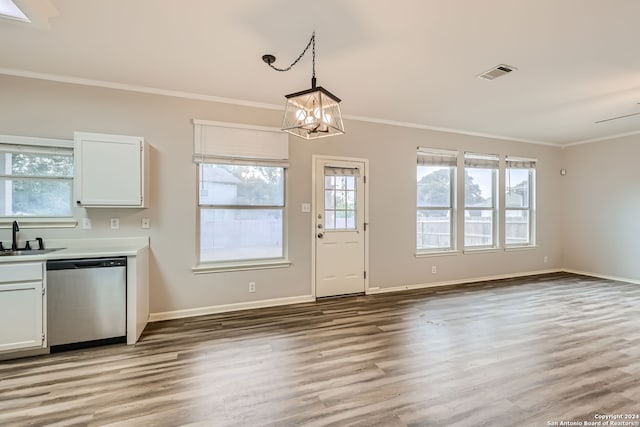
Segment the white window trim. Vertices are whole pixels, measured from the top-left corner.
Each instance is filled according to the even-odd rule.
[[[196,178],[196,189],[200,186],[200,163],[217,164],[235,164],[240,165],[282,167],[284,172],[284,197],[282,209],[283,215],[282,221],[283,235],[283,256],[276,258],[201,262],[200,239],[201,232],[200,227],[201,206],[197,196],[195,200],[196,218],[196,263],[192,269],[195,274],[290,267],[291,263],[288,258],[288,138],[285,133],[284,140],[278,141],[273,135],[283,136],[282,130],[274,127],[256,126],[239,123],[224,122],[193,119],[194,131],[193,160],[197,167]],[[253,137],[248,140],[236,141],[242,149],[235,148],[224,142],[220,144],[207,138],[207,131],[216,132],[215,128],[226,129],[237,129],[241,131],[254,131],[258,134],[262,132],[269,136],[266,147],[255,143]]]
[[[0,220],[0,229],[11,229],[13,221],[17,221],[21,229],[34,229],[57,228],[74,228],[78,226],[78,221],[72,217],[49,218],[37,217],[2,217]]]
[[[467,248],[462,251],[466,255],[472,254],[493,253],[503,252],[503,250],[499,248],[483,247],[480,247],[476,248]]]
[[[234,262],[206,263],[196,265],[192,268],[193,274],[202,274],[239,271],[258,270],[266,269],[285,268],[289,267],[292,265],[291,261],[286,258],[278,258],[271,260],[249,260],[241,262]]]
[[[277,206],[278,209],[282,209],[283,233],[282,239],[283,249],[283,256],[274,258],[213,261],[201,261],[201,252],[200,240],[201,232],[200,228],[201,218],[201,211],[202,205],[200,205],[198,196],[196,196],[196,249],[197,259],[196,264],[192,267],[192,271],[196,274],[251,270],[289,267],[291,263],[288,258],[288,168],[281,165],[270,165],[260,164],[264,166],[283,167],[284,193],[283,207]],[[196,176],[196,188],[199,188],[200,182],[200,168],[198,162]],[[246,209],[266,208],[264,209],[275,208],[274,206],[251,206]],[[249,166],[254,166],[257,164],[246,160],[242,165]],[[205,161],[200,163],[207,164],[220,164],[222,163],[210,162]]]
[[[463,248],[463,253],[475,253],[479,251],[489,252],[500,250],[499,235],[498,225],[500,224],[499,217],[501,211],[498,196],[498,185],[499,187],[498,177],[500,168],[476,167],[465,166],[464,176],[464,191],[466,191],[466,172],[467,168],[474,169],[487,169],[492,171],[492,207],[466,207],[466,202],[463,211],[464,213],[468,210],[491,211],[493,212],[492,219],[492,239],[493,243],[491,245],[465,246]],[[466,238],[466,227],[465,229],[466,219],[463,212],[463,234],[464,234],[463,245]],[[466,195],[463,195],[463,200]]]
[[[433,255],[440,255],[450,253],[458,253],[457,246],[457,196],[457,166],[449,166],[450,178],[450,207],[433,207],[417,206],[417,199],[416,202],[416,220],[419,211],[424,210],[442,210],[449,211],[450,215],[450,246],[445,248],[435,248],[423,249],[417,248],[417,219],[415,223],[416,227],[414,235],[416,236],[415,247],[415,257],[425,257]],[[451,156],[455,153],[457,157],[457,151],[428,149],[418,147],[418,152],[425,152],[438,153]]]
[[[504,252],[509,252],[513,251],[514,252],[521,251],[534,250],[538,248],[538,244],[532,244],[530,245],[510,245],[504,248]]]
[[[32,137],[19,136],[11,135],[0,135],[0,143],[3,143],[15,145],[26,145],[41,146],[52,147],[69,148],[74,149],[74,140],[59,139]]]
[[[0,217],[0,229],[11,228],[12,224],[14,220],[19,222],[21,228],[30,229],[57,228],[76,228],[78,223],[73,215],[66,217],[28,217],[18,216],[14,217],[4,216]],[[74,140],[47,138],[21,136],[11,135],[0,135],[0,144],[62,148],[74,150]],[[71,211],[73,212],[75,206],[71,205]],[[74,185],[74,178],[72,178],[72,185]]]
[[[430,250],[428,251],[421,251],[414,253],[414,257],[417,258],[425,258],[445,256],[453,256],[457,255],[461,253],[461,251],[457,250],[442,250],[438,251],[434,250]]]
[[[510,208],[506,206],[506,200],[505,198],[504,209],[505,226],[506,224],[506,211],[529,211],[529,243],[523,244],[518,243],[514,244],[506,244],[506,229],[505,232],[505,249],[514,249],[533,248],[537,247],[536,234],[536,205],[535,207],[536,199],[536,168],[527,168],[529,180],[529,208]],[[505,167],[505,176],[508,169],[519,169],[517,168],[511,168]],[[527,161],[532,161],[529,159],[524,159]]]
[[[337,167],[335,166],[325,165],[325,178],[328,176],[349,177],[353,177],[354,181],[353,189],[343,188],[345,189],[338,189],[334,182],[333,188],[326,188],[326,180],[324,186],[325,196],[326,198],[326,191],[332,191],[334,198],[334,207],[329,209],[325,206],[324,215],[325,213],[325,218],[324,229],[332,232],[346,232],[359,231],[361,224],[357,224],[357,209],[347,209],[345,200],[345,209],[338,209],[337,204],[335,199],[338,191],[344,191],[346,194],[353,193],[354,197],[354,204],[356,203],[357,195],[360,190],[358,187],[358,178],[360,175],[360,171],[356,168]],[[344,212],[345,216],[345,228],[339,228],[335,227],[337,220],[337,213]],[[348,212],[353,212],[354,216],[354,223],[352,227],[348,227],[346,219]],[[328,217],[327,212],[333,212],[333,223],[331,226],[328,222]],[[330,171],[334,171],[332,175],[329,175]]]

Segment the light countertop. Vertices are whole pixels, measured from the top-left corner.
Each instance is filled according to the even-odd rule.
[[[95,258],[121,256],[137,256],[141,250],[149,246],[149,242],[148,237],[140,237],[137,238],[95,239],[79,239],[57,240],[45,241],[45,248],[50,249],[61,248],[61,249],[42,254],[9,256],[0,256],[0,263],[31,261],[38,261],[56,259]]]
[[[135,246],[129,247],[110,247],[88,248],[67,248],[40,255],[46,259],[60,259],[83,258],[108,257],[117,256],[134,256],[138,254],[138,251],[145,247]]]

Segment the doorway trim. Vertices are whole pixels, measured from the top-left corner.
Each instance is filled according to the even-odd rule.
[[[364,267],[367,274],[364,280],[364,292],[368,295],[370,274],[369,267],[369,230],[370,226],[369,221],[369,160],[365,158],[318,155],[312,155],[312,177],[311,222],[309,225],[311,229],[311,294],[314,299],[317,299],[316,292],[316,229],[317,207],[316,198],[317,194],[316,187],[317,166],[318,160],[362,162],[364,165],[364,200],[364,221],[367,225],[364,231]]]

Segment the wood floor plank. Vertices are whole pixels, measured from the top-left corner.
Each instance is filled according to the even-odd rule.
[[[594,414],[640,413],[640,286],[570,274],[554,274],[377,295],[323,300],[312,303],[195,317],[150,324],[136,346],[118,345],[0,362],[0,426],[13,426],[362,426],[547,426],[549,421],[595,421]]]

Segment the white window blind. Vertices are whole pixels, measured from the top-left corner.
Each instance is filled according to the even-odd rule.
[[[453,150],[449,150],[429,149],[421,147],[418,147],[417,156],[417,165],[441,166],[456,167],[457,165],[457,158],[458,152]]]
[[[465,167],[478,168],[497,169],[499,166],[499,159],[498,155],[469,153],[467,152],[464,159]]]
[[[455,179],[456,175],[458,151],[451,150],[417,147],[416,190],[417,203],[416,208],[416,250],[422,253],[451,250],[455,249],[455,239],[456,217],[455,212],[456,190]]]
[[[324,170],[324,176],[360,176],[360,172],[358,168],[348,168],[338,167],[326,166]]]
[[[227,163],[261,163],[286,167],[288,160],[288,135],[277,128],[260,127],[229,123],[194,120],[194,136],[193,159],[196,163],[208,162]]]
[[[506,157],[505,163],[507,168],[530,169],[535,169],[536,167],[537,160],[528,158],[510,157]]]
[[[0,153],[29,154],[33,154],[57,156],[73,156],[73,149],[70,147],[53,147],[29,145],[21,145],[5,144],[0,141]]]

